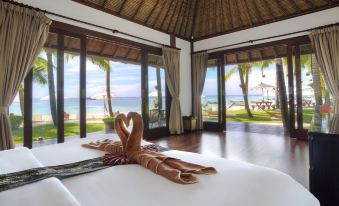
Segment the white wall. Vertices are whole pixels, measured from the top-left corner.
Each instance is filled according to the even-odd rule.
[[[17,0],[17,1],[45,10],[91,23],[102,26],[118,30],[130,34],[164,44],[170,45],[170,39],[169,35],[132,22],[126,20],[98,10],[91,8],[69,0]],[[180,64],[181,68],[181,93],[180,97],[183,115],[191,115],[191,83],[190,79],[191,77],[190,70],[191,72],[190,61],[190,43],[181,39],[177,39],[177,47],[182,49],[181,52],[181,60]],[[69,20],[48,15],[51,19],[86,28],[108,34],[113,35],[110,31],[101,29]],[[144,43],[149,45],[153,45],[151,43],[117,34],[114,36],[119,36],[123,38]],[[157,44],[152,46],[158,46]]]
[[[339,22],[339,6],[334,8],[290,19],[257,27],[236,32],[204,40],[198,41],[194,43],[194,51],[198,51],[217,47],[251,40],[261,38],[273,36],[308,29]],[[253,43],[255,44],[282,39],[286,39],[287,37],[283,37]],[[232,47],[228,47],[230,48],[241,47],[251,45],[249,44],[243,44],[243,45]],[[307,33],[302,33],[297,35],[292,35],[289,37],[304,35]]]

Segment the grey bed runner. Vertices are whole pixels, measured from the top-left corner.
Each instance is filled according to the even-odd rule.
[[[4,174],[0,175],[0,192],[22,186],[42,180],[47,178],[54,177],[60,179],[64,179],[70,177],[88,173],[93,172],[104,169],[114,166],[115,165],[105,165],[103,162],[103,157],[99,157],[97,158],[91,159],[78,162],[60,165],[35,168],[30,169],[12,173]],[[169,149],[157,145],[153,145],[157,147],[160,152],[167,151]]]

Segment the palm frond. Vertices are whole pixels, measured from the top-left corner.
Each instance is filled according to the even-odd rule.
[[[110,71],[111,69],[109,60],[104,59],[104,58],[93,56],[91,58],[92,63],[95,65],[99,66],[102,70],[106,71]]]
[[[234,67],[232,68],[226,72],[225,77],[225,82],[226,82],[236,73],[238,68],[236,67]]]

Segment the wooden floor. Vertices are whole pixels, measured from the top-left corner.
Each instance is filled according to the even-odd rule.
[[[291,176],[307,188],[309,188],[309,175],[308,171],[309,163],[308,143],[294,139],[292,139],[284,135],[282,128],[274,126],[258,125],[234,124],[236,125],[228,125],[228,132],[198,132],[182,135],[178,135],[166,137],[151,141],[154,143],[173,149],[198,153],[202,154],[248,162],[254,164],[276,169],[285,173]]]

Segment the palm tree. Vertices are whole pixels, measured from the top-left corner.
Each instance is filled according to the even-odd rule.
[[[47,83],[46,63],[46,60],[41,57],[38,57],[34,63],[34,64],[32,68],[33,75],[32,73],[33,78],[33,82],[34,82],[41,85],[46,85]],[[21,113],[24,114],[24,90],[23,85],[20,85],[18,92],[19,92],[19,98]]]
[[[159,115],[162,108],[162,89],[161,80],[160,69],[158,66],[156,69],[156,73],[157,83],[156,87],[158,98],[158,105]]]
[[[106,90],[107,102],[109,113],[109,114],[112,118],[114,114],[113,113],[111,98],[110,83],[110,74],[111,70],[110,61],[106,59],[99,57],[92,56],[91,59],[92,62],[106,72]]]
[[[245,108],[249,117],[252,118],[253,118],[249,105],[248,94],[248,88],[249,76],[251,72],[252,66],[252,64],[250,63],[246,63],[242,64],[238,64],[237,67],[231,68],[225,75],[225,81],[229,80],[230,77],[237,72],[239,73],[240,82],[241,82],[240,86],[242,90],[243,97],[245,106]]]
[[[241,84],[240,86],[242,90],[244,102],[245,104],[245,108],[249,117],[252,118],[253,118],[253,116],[249,107],[248,94],[249,76],[251,72],[252,65],[249,63],[244,63],[246,64],[242,64],[238,65],[238,70]]]
[[[283,66],[282,59],[280,59],[280,58],[275,60],[276,66],[276,70],[277,86],[276,90],[277,89],[279,96],[280,108],[282,120],[285,131],[289,131],[289,113],[288,108],[287,93],[286,88],[284,71]]]
[[[52,50],[48,49],[46,49],[47,65],[47,74],[48,80],[49,94],[49,98],[51,114],[54,126],[56,127],[57,125],[57,114],[56,101],[56,97],[54,79],[54,71],[53,58],[53,54]]]

